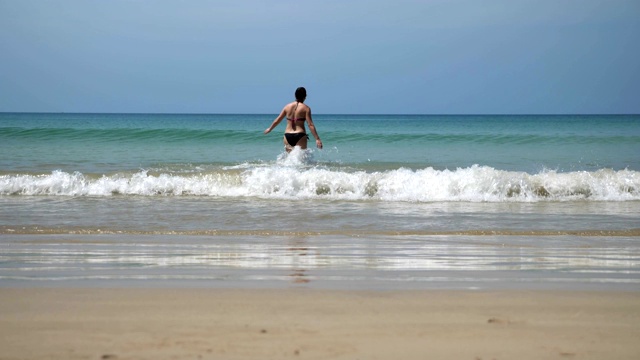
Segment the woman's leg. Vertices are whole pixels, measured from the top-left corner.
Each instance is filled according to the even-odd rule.
[[[287,141],[286,136],[283,136],[283,141],[285,148],[286,152],[290,153],[293,148]]]
[[[308,140],[306,135],[300,139],[296,145],[296,146],[300,146],[303,150],[308,148],[307,147]]]

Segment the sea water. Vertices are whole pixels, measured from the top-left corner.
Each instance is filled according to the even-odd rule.
[[[261,132],[273,122],[273,115],[88,114],[0,114],[0,286],[57,284],[114,285],[281,286],[448,288],[588,286],[640,290],[640,115],[548,116],[314,115],[314,122],[326,148],[318,151],[311,136],[309,149],[285,153],[282,141],[283,124],[266,136]]]

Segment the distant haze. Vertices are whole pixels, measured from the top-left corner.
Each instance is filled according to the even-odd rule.
[[[296,86],[305,86],[309,93],[308,102],[315,113],[416,114],[542,114],[640,113],[640,0],[601,0],[490,0],[394,1],[366,0],[282,0],[100,1],[96,0],[32,1],[0,0],[0,112],[127,112],[176,113],[278,113],[285,103],[292,100]]]

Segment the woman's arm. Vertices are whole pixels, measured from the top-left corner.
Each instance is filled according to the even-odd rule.
[[[310,107],[306,115],[306,120],[309,126],[309,128],[312,134],[316,140],[316,144],[317,148],[322,149],[323,147],[322,141],[320,139],[314,124],[312,120],[311,111]]]
[[[286,105],[278,116],[273,122],[270,127],[265,130],[263,134],[267,134],[273,130],[282,120],[286,115]]]

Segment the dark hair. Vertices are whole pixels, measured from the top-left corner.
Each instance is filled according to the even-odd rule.
[[[295,92],[295,97],[297,101],[302,102],[305,100],[307,95],[306,90],[304,87],[298,87]]]

